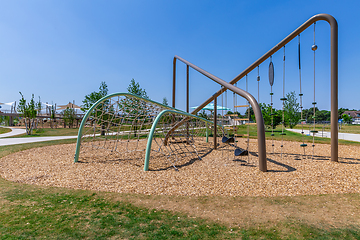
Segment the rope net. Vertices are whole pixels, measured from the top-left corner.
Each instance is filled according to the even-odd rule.
[[[184,115],[184,113],[171,111],[162,115],[155,127],[153,138],[147,141],[152,141],[151,150],[151,157],[149,167],[150,170],[173,168],[177,169],[190,164],[197,160],[202,160],[200,159],[212,151],[214,144],[213,140],[214,128],[212,122],[206,120],[195,116]],[[217,127],[217,134],[218,142],[221,141],[221,137],[226,135],[225,131],[219,124]]]
[[[124,161],[140,167],[144,167],[144,162],[149,133],[153,125],[156,124],[153,135],[151,139],[150,170],[165,169],[173,167],[177,168],[199,158],[213,147],[212,137],[213,129],[211,122],[193,115],[187,116],[184,112],[171,110],[171,113],[165,113],[155,122],[159,114],[163,111],[171,108],[144,98],[128,94],[114,95],[116,96],[107,97],[93,106],[84,118],[83,126],[78,156],[78,161],[83,162],[111,162],[116,163]],[[218,127],[218,135],[222,136],[224,133],[221,127]],[[211,143],[205,142],[208,139]],[[165,139],[168,141],[164,144]],[[173,126],[177,126],[176,130]]]

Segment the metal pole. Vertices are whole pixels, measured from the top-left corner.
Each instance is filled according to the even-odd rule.
[[[186,104],[186,112],[189,113],[189,66],[188,64],[186,69],[187,69],[186,77],[187,75],[186,82],[186,99],[187,97]]]
[[[214,132],[213,130],[214,134],[213,138],[214,144],[214,148],[216,151],[217,147],[217,97],[215,97],[214,100],[214,119],[213,117],[214,121],[213,119],[214,125]]]
[[[189,67],[187,64],[186,71],[186,112],[189,113]],[[187,133],[186,137],[188,145],[189,143],[189,123],[187,120],[186,127],[186,131],[187,129],[186,135]]]
[[[174,58],[173,61],[173,83],[172,98],[172,107],[175,108],[175,94],[176,90],[175,92],[176,86],[176,58]]]
[[[327,20],[330,24],[331,28],[331,160],[337,162],[338,162],[338,130],[337,126],[338,118],[338,27],[336,19],[332,17]]]

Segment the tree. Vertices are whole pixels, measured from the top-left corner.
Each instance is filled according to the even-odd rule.
[[[50,114],[50,127],[53,128],[53,125],[56,125],[54,124],[53,124],[56,120],[55,121],[56,114],[56,110],[55,112],[56,107],[53,105],[51,105]]]
[[[338,119],[341,119],[343,115],[344,112],[350,110],[347,108],[342,108],[338,109]]]
[[[139,83],[136,83],[134,79],[133,78],[130,82],[130,83],[127,89],[129,93],[131,93],[139,96],[144,98],[148,98],[147,94],[145,90],[141,88]]]
[[[139,121],[138,116],[144,116],[146,113],[147,109],[143,102],[140,100],[132,98],[126,98],[121,102],[122,108],[125,108],[127,113],[131,116],[133,116],[129,118],[132,119],[133,130],[134,132],[134,137],[136,137],[138,126]],[[141,88],[139,83],[136,83],[134,79],[132,79],[127,89],[129,93],[131,93],[144,98],[148,98],[147,94],[145,90]]]
[[[352,117],[351,116],[347,114],[343,114],[342,117],[342,118],[346,124],[347,122],[349,125],[352,121]]]
[[[104,97],[108,94],[108,88],[105,82],[101,82],[98,93],[95,91],[85,96],[84,100],[82,101],[83,105],[81,106],[81,110],[84,111],[88,111],[92,105],[96,103],[99,100]],[[95,117],[99,117],[101,118],[99,122],[100,125],[101,123],[101,135],[105,135],[105,124],[104,122],[109,118],[108,114],[100,114],[106,111],[107,101],[103,103],[96,107],[100,111],[93,111],[91,115]]]
[[[299,112],[300,106],[297,100],[296,95],[294,90],[286,95],[287,100],[284,101],[284,110],[285,124],[289,126],[290,126],[291,129],[298,124],[299,121],[301,117]]]
[[[168,101],[166,97],[164,97],[162,103],[163,105],[168,106]]]
[[[82,101],[83,103],[81,110],[84,111],[90,110],[89,109],[90,107],[99,100],[104,97],[108,94],[108,88],[105,82],[101,82],[98,93],[95,91],[85,96],[84,100]]]
[[[72,128],[75,118],[76,114],[74,109],[72,108],[67,107],[63,112],[62,115],[63,113],[64,127],[65,129],[66,125],[70,128]]]
[[[37,115],[37,112],[34,99],[34,94],[32,94],[32,97],[29,103],[26,102],[22,93],[20,91],[21,99],[19,100],[19,104],[17,108],[17,111],[21,113],[21,117],[23,117],[25,121],[26,131],[27,135],[31,135],[34,125],[35,119]]]
[[[277,110],[276,109],[271,107],[271,106],[270,104],[261,103],[259,104],[264,120],[264,124],[269,128],[273,127],[271,128],[275,129],[277,125],[278,125],[281,123],[282,119],[281,111]],[[272,112],[271,109],[271,108],[272,108]],[[270,114],[272,113],[273,115]],[[271,125],[272,123],[272,127]]]

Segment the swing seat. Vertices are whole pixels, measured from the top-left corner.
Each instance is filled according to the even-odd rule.
[[[234,152],[235,156],[247,156],[248,155],[248,151],[247,150],[239,149],[241,148],[236,148]]]
[[[222,139],[222,143],[234,143],[235,141],[236,140],[232,137],[228,138],[224,136]]]

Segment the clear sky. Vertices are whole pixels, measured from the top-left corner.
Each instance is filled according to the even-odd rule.
[[[172,60],[174,55],[178,55],[226,81],[231,80],[309,18],[317,13],[329,13],[337,19],[339,27],[339,107],[360,109],[359,79],[360,33],[360,1],[354,0],[271,1],[265,0],[242,1],[176,0],[154,0],[90,1],[86,0],[36,1],[16,1],[0,0],[0,102],[19,101],[21,91],[28,100],[34,94],[44,102],[63,104],[74,100],[79,106],[85,95],[97,90],[101,81],[107,82],[109,93],[126,91],[132,77],[144,88],[151,99],[161,102],[165,96],[171,105],[172,80]],[[316,65],[316,100],[320,109],[330,109],[330,29],[328,23],[323,21],[316,24],[316,42],[318,46]],[[301,34],[302,73],[303,77],[304,107],[310,109],[313,98],[313,57],[311,49],[313,42],[313,27]],[[218,85],[194,71],[190,71],[191,90],[191,106],[199,105],[219,89]],[[299,82],[297,64],[297,38],[286,46],[286,92],[293,91],[299,92]],[[275,107],[280,108],[281,104],[283,69],[282,50],[273,56],[275,68],[274,98]],[[260,102],[270,103],[268,76],[268,60],[260,66]],[[185,66],[178,62],[177,106],[182,110],[185,105]],[[249,90],[257,99],[257,71],[249,73]],[[227,106],[233,107],[233,99],[229,92]],[[245,80],[240,80],[238,86],[245,89]],[[238,97],[237,103],[242,104],[246,102]]]

